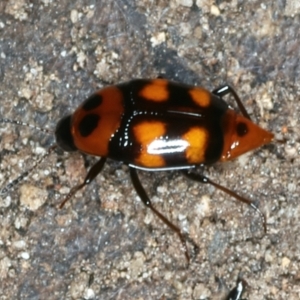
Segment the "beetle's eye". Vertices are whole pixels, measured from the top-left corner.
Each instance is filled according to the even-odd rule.
[[[236,125],[236,129],[237,135],[241,137],[247,134],[248,132],[248,128],[246,124],[242,122],[240,122]]]

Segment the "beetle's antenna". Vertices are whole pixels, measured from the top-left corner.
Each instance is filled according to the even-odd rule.
[[[47,152],[43,155],[36,161],[32,167],[27,170],[23,172],[16,178],[11,181],[4,187],[0,190],[0,194],[1,196],[7,194],[10,190],[21,182],[46,158],[57,148],[57,145],[55,144],[48,148]]]
[[[46,158],[57,148],[57,144],[53,145],[47,150],[45,154],[40,157],[34,164],[32,167],[25,171],[21,173],[18,177],[11,181],[4,187],[0,189],[0,195],[4,195],[8,193],[10,190],[21,182]],[[53,135],[53,131],[50,130],[46,128],[42,128],[25,122],[11,119],[7,118],[0,118],[0,123],[7,124],[13,124],[19,126],[25,126],[42,132],[48,135]]]
[[[0,123],[11,124],[13,124],[19,126],[24,126],[35,129],[47,134],[48,135],[53,135],[53,131],[50,130],[46,128],[42,128],[28,123],[16,120],[14,120],[6,118],[2,118],[1,120],[0,118]]]

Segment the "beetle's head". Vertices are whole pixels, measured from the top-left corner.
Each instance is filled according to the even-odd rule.
[[[73,136],[71,130],[71,121],[72,115],[68,115],[60,120],[57,125],[55,131],[55,136],[57,145],[63,150],[67,152],[77,151],[76,145],[75,147]]]

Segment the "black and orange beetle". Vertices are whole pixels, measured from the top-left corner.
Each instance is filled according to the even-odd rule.
[[[181,170],[189,178],[204,183],[208,183],[251,206],[264,216],[251,201],[212,181],[205,176],[190,172],[194,167],[230,160],[246,152],[268,143],[273,139],[274,135],[253,123],[238,96],[232,88],[227,85],[210,92],[202,88],[177,83],[162,79],[147,80],[139,79],[103,88],[84,101],[73,114],[65,117],[58,123],[55,132],[57,145],[66,151],[76,151],[101,157],[99,161],[90,169],[83,183],[73,188],[62,203],[60,207],[80,189],[91,182],[101,171],[107,158],[120,161],[129,166],[131,180],[137,193],[145,205],[151,209],[161,220],[177,233],[184,247],[186,256],[189,261],[189,256],[186,246],[186,240],[179,228],[153,207],[138,177],[137,170],[157,171],[166,170]],[[230,93],[234,98],[242,114],[236,114],[221,97]]]

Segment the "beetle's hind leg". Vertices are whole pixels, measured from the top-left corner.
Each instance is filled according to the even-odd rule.
[[[228,94],[231,94],[234,98],[243,116],[248,119],[251,120],[250,116],[247,111],[240,98],[233,88],[229,85],[224,85],[212,91],[213,94],[222,98],[224,96]]]
[[[162,221],[172,230],[177,234],[183,246],[184,251],[188,264],[190,261],[190,257],[188,251],[187,244],[187,240],[189,240],[193,245],[196,251],[198,247],[192,240],[185,237],[181,231],[180,228],[175,225],[168,219],[155,208],[153,206],[148,196],[139,179],[136,169],[132,168],[130,168],[130,176],[134,187],[138,195],[146,206],[151,209],[154,214]]]
[[[59,208],[62,208],[68,200],[72,198],[76,193],[78,191],[88,184],[101,172],[106,161],[106,157],[103,157],[93,165],[88,172],[84,180],[81,184],[78,185],[73,187],[63,201],[60,203]]]
[[[210,184],[217,188],[218,189],[226,193],[237,200],[242,202],[248,205],[256,211],[259,215],[262,221],[264,230],[265,234],[267,230],[266,221],[266,216],[262,213],[254,202],[246,198],[239,195],[233,191],[223,186],[218,184],[211,180],[207,177],[203,175],[194,173],[188,171],[182,170],[183,174],[190,179],[201,183]]]

